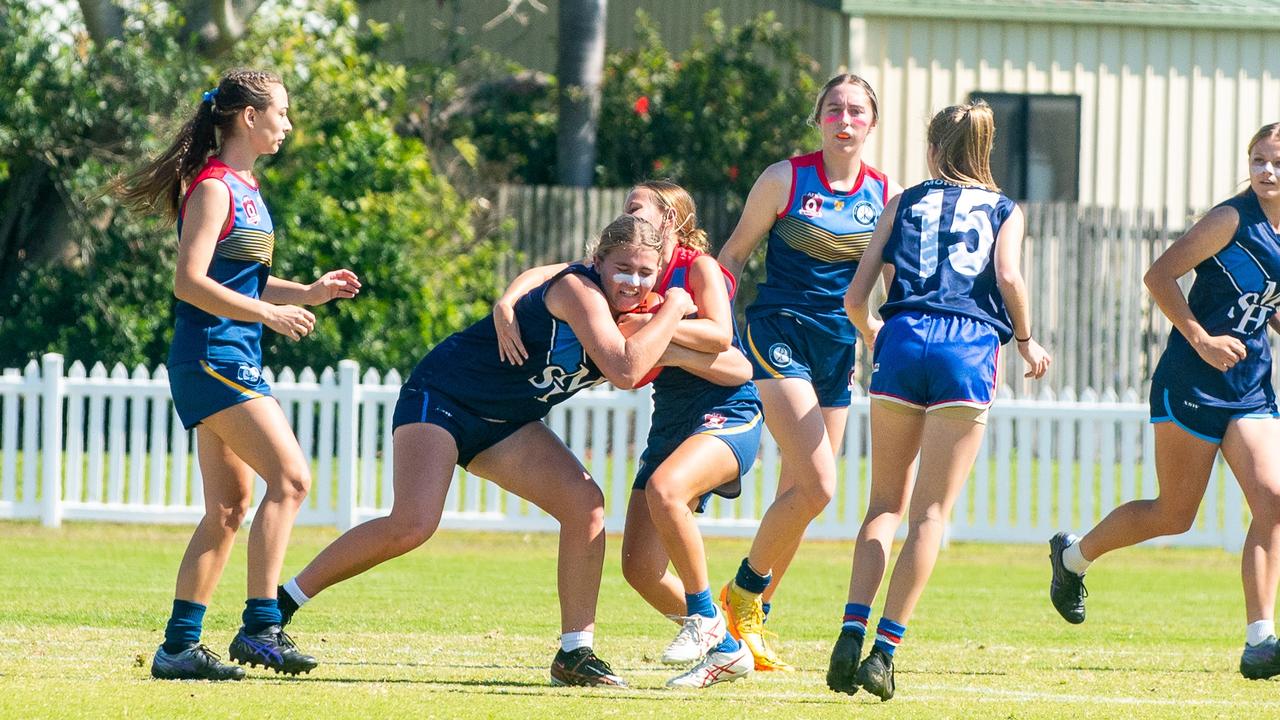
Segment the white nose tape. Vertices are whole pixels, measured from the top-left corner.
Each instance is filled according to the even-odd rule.
[[[1262,163],[1252,163],[1252,171],[1255,173],[1259,173],[1266,172],[1272,175],[1280,175],[1280,164],[1269,161]]]
[[[649,288],[653,287],[657,278],[653,276],[643,277],[638,273],[627,274],[619,272],[612,276],[613,281],[620,284]]]

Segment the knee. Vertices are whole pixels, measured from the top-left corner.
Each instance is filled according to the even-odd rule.
[[[659,509],[666,514],[687,509],[688,500],[687,493],[672,478],[665,476],[655,476],[650,479],[645,488],[645,495],[650,510]]]
[[[311,481],[310,469],[303,463],[286,466],[282,473],[279,485],[279,491],[284,501],[295,504],[301,504],[309,492]]]
[[[590,478],[575,486],[572,494],[574,501],[563,505],[554,516],[563,529],[567,527],[580,528],[592,536],[603,533],[605,519],[604,498],[602,490]]]
[[[432,537],[439,525],[439,516],[421,517],[410,517],[398,516],[393,514],[387,518],[391,521],[389,527],[391,536],[389,540],[397,555],[406,553],[420,546]]]
[[[1195,523],[1198,506],[1182,507],[1160,504],[1157,500],[1156,530],[1159,535],[1177,535],[1189,531]]]
[[[215,515],[212,519],[216,525],[226,534],[234,534],[245,521],[250,510],[252,497],[248,492],[230,499],[225,503],[219,505],[215,510]]]
[[[1252,495],[1253,501],[1250,506],[1250,510],[1254,522],[1260,522],[1268,524],[1274,524],[1280,521],[1280,487],[1264,487],[1256,489]]]
[[[642,554],[630,552],[628,548],[624,547],[622,555],[622,572],[625,580],[632,588],[640,592],[656,584],[665,572],[665,567],[658,569]]]
[[[836,482],[834,474],[819,473],[812,481],[797,485],[795,489],[799,494],[802,505],[813,518],[823,511],[834,497]]]
[[[909,536],[924,537],[940,536],[946,526],[946,516],[938,506],[931,506],[917,513],[913,513],[908,522],[908,530]]]

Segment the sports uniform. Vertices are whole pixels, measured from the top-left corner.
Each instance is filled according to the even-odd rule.
[[[216,316],[184,301],[178,301],[175,309],[176,323],[167,364],[174,406],[184,427],[190,429],[212,414],[250,399],[271,395],[271,388],[261,377],[262,357],[261,346],[262,324]],[[227,187],[231,198],[227,219],[220,233],[207,275],[223,286],[252,298],[258,299],[267,283],[274,249],[274,229],[272,220],[258,188],[215,157],[211,157],[190,185],[179,216],[178,231],[180,237],[186,201],[196,186],[206,180],[216,180]]]
[[[1270,382],[1271,354],[1266,328],[1280,301],[1280,239],[1271,227],[1252,190],[1219,204],[1237,209],[1240,224],[1227,246],[1195,267],[1196,276],[1187,299],[1194,316],[1210,335],[1231,335],[1245,344],[1246,356],[1225,372],[1204,362],[1183,335],[1174,327],[1153,376],[1150,400],[1151,422],[1173,422],[1194,436],[1220,444],[1230,420],[1245,417],[1278,417],[1274,390]]]
[[[856,332],[843,310],[843,297],[888,198],[888,180],[882,173],[863,163],[852,191],[833,191],[825,176],[821,152],[791,158],[792,179],[789,203],[770,230],[766,255],[766,281],[759,286],[757,298],[746,311],[748,356],[753,366],[753,380],[796,377],[812,381],[821,407],[847,407],[850,401]]]

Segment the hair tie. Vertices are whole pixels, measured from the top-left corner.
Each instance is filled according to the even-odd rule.
[[[204,92],[202,96],[202,102],[210,103],[214,102],[219,90],[216,86],[215,88]]]

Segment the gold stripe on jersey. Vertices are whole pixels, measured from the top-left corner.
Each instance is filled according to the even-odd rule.
[[[216,254],[223,258],[251,262],[257,262],[270,267],[272,263],[272,259],[274,244],[274,233],[255,230],[240,227],[235,227],[217,246]]]
[[[785,216],[774,224],[773,230],[792,248],[823,262],[837,262],[858,261],[867,247],[872,235],[870,231],[841,235],[837,235],[791,216]]]

